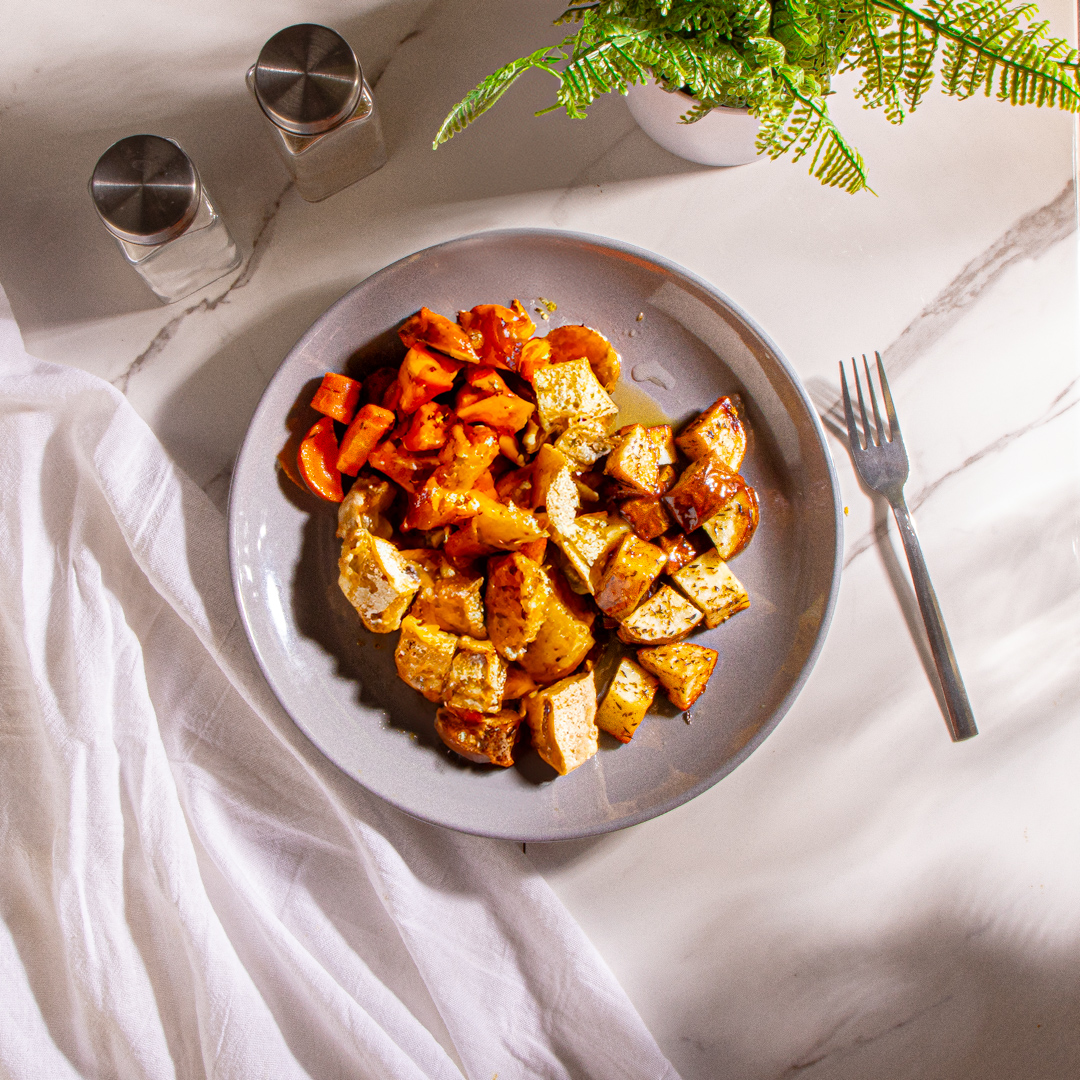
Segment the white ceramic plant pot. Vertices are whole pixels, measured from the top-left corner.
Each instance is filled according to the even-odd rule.
[[[681,91],[669,93],[655,83],[630,86],[627,101],[632,115],[641,128],[657,143],[679,157],[702,164],[717,166],[732,166],[750,163],[761,157],[754,148],[760,122],[743,109],[721,107],[712,109],[706,116],[691,124],[682,124],[679,119],[693,106],[693,98]]]

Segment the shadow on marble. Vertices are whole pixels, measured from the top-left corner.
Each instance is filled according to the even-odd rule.
[[[168,396],[159,409],[155,432],[172,458],[202,487],[221,469],[232,467],[259,399],[283,358],[314,320],[349,287],[342,282],[319,289],[296,293],[275,306],[267,316],[246,327],[224,343],[223,347]]]
[[[719,1076],[764,1080],[1053,1080],[1080,1075],[1080,980],[1076,979],[1076,950],[1012,936],[1008,928],[970,922],[959,912],[939,912],[905,928],[895,928],[877,941],[835,941],[825,950],[792,934],[779,955],[771,951],[762,968],[737,981],[729,972],[712,987],[696,984],[682,999],[680,1032],[670,1045],[661,1033],[660,1045],[684,1080],[711,1080]]]

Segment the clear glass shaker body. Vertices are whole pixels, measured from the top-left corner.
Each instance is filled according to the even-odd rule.
[[[226,226],[203,189],[196,215],[189,227],[176,238],[152,245],[137,244],[115,237],[117,243],[129,264],[135,268],[155,294],[165,303],[175,302],[226,275],[240,265],[241,255]]]
[[[152,135],[135,135],[118,141],[100,157],[88,186],[99,218],[115,239],[129,265],[137,270],[155,294],[166,303],[175,302],[231,272],[240,264],[240,253],[204,188],[193,163],[176,141]]]
[[[356,56],[347,42],[333,30],[316,24],[299,24],[280,31],[266,43],[256,64],[247,72],[247,85],[272,127],[274,146],[294,181],[298,193],[308,202],[321,201],[373,172],[388,161],[377,108]]]

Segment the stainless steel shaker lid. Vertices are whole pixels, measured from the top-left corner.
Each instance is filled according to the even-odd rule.
[[[266,42],[253,69],[252,78],[256,100],[270,120],[286,131],[299,135],[315,135],[329,130],[353,113],[360,98],[362,85],[362,70],[354,52],[346,41],[332,29],[316,24],[298,24],[283,29]]]
[[[173,238],[183,233],[196,215],[201,193],[200,178],[186,153],[173,141],[153,135],[134,135],[114,143],[98,160],[90,182],[90,192],[99,215],[108,229],[119,238],[136,244],[153,245]]]

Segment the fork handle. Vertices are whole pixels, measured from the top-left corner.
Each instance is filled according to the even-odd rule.
[[[970,702],[959,669],[910,513],[901,493],[891,503],[895,518],[903,542],[916,594],[937,670],[947,710],[947,723],[953,741],[962,741],[978,734]]]

